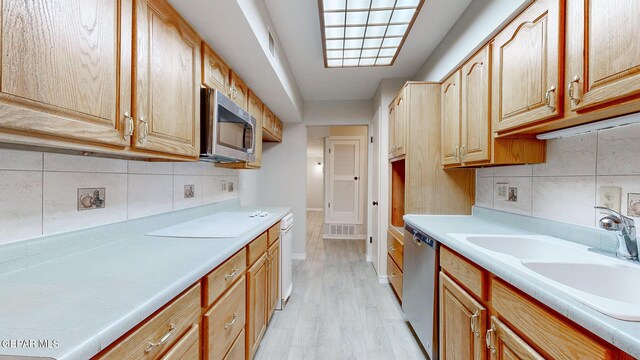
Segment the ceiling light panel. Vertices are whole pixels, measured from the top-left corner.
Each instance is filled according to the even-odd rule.
[[[424,0],[318,0],[323,38],[323,52],[326,67],[346,67],[387,66],[392,65],[398,55],[416,17],[423,5]]]

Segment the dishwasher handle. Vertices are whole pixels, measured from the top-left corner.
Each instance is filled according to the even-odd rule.
[[[405,225],[405,229],[408,233],[407,235],[412,237],[412,241],[418,246],[422,246],[424,244],[434,249],[436,245],[437,241],[428,235],[421,231],[414,228],[409,225]]]

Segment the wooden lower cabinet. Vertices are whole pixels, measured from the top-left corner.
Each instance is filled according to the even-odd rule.
[[[403,274],[401,270],[393,260],[388,253],[387,260],[387,273],[391,286],[394,291],[400,302],[402,301],[403,278]]]
[[[280,241],[278,240],[268,249],[267,256],[268,283],[267,310],[268,308],[267,323],[271,320],[277,305],[280,294],[279,295],[280,281]]]
[[[544,358],[508,327],[493,315],[491,318],[491,326],[489,334],[486,338],[486,345],[490,350],[491,356],[491,360],[544,360]]]
[[[485,359],[489,356],[491,360],[513,359],[600,360],[631,359],[627,354],[558,313],[540,303],[463,257],[441,245],[440,251],[439,302],[440,360]],[[479,281],[488,286],[469,286]],[[473,288],[481,290],[474,296],[475,291],[467,290]]]
[[[243,329],[233,344],[231,348],[223,360],[246,360],[246,338],[245,329]]]
[[[188,332],[160,359],[163,360],[200,360],[200,327],[195,323]]]
[[[215,360],[222,359],[244,328],[246,321],[246,280],[242,278],[203,316],[205,359]]]
[[[486,358],[484,339],[486,331],[486,309],[478,302],[445,274],[441,271],[439,288],[440,336],[440,360],[455,360],[468,359],[481,360]]]
[[[248,358],[252,359],[266,330],[267,322],[267,298],[268,294],[267,287],[268,277],[267,260],[267,255],[263,254],[249,270],[247,273],[247,321],[246,346]]]

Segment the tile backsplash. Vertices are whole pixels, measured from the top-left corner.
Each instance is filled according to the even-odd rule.
[[[634,201],[636,193],[640,193],[640,123],[566,138],[548,140],[547,145],[547,162],[542,164],[477,169],[476,205],[506,211],[569,223],[594,227],[602,216],[593,207],[600,202],[598,189],[604,186],[621,187],[621,213],[628,215],[629,200]],[[517,202],[505,200],[499,196],[498,188],[505,185],[517,188]],[[637,215],[631,207],[630,215]],[[639,223],[640,218],[634,218]]]
[[[165,162],[149,162],[0,149],[0,244],[46,235],[91,227],[237,198],[237,191],[222,191],[221,183],[237,183],[237,170],[217,168],[212,163],[196,162],[179,163]]]

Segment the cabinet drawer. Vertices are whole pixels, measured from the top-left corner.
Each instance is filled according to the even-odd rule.
[[[248,254],[248,265],[250,266],[256,262],[262,255],[266,253],[267,248],[268,244],[268,236],[267,232],[265,232],[255,239],[247,246]]]
[[[391,284],[399,299],[402,300],[403,275],[401,271],[397,266],[390,256],[388,254],[387,263],[387,273]]]
[[[403,268],[403,250],[404,246],[402,240],[396,237],[390,232],[388,232],[388,253],[393,259],[400,270],[404,269]]]
[[[494,311],[507,321],[517,333],[530,340],[529,343],[534,345],[554,359],[615,359],[615,350],[596,340],[571,323],[517,292],[503,282],[493,278],[491,282],[491,303]]]
[[[227,354],[223,360],[245,360],[246,349],[245,344],[246,344],[245,333],[244,328],[240,333]]]
[[[185,332],[192,324],[197,323],[200,315],[200,296],[201,288],[200,284],[196,284],[184,294],[175,299],[166,307],[161,311],[152,317],[146,320],[144,324],[125,338],[121,340],[110,350],[99,358],[104,359],[124,360],[131,359],[155,359],[161,353],[172,346],[176,341],[179,335]],[[149,348],[149,343],[158,344],[158,345]],[[160,344],[161,340],[165,340],[164,344]]]
[[[244,273],[246,269],[246,249],[244,248],[234,255],[205,277],[205,296],[204,303],[205,307],[208,307],[234,283],[236,279],[240,278]]]
[[[194,324],[191,328],[160,360],[200,360],[199,328],[199,325]]]
[[[442,269],[458,282],[479,298],[483,300],[486,300],[484,288],[484,274],[482,269],[474,265],[469,261],[447,249],[443,245],[440,249],[440,265]]]
[[[222,359],[245,326],[246,306],[246,280],[244,275],[241,280],[236,283],[204,316],[203,322],[204,332],[204,340],[206,354],[205,358],[210,359]]]
[[[268,245],[271,246],[280,236],[280,222],[279,222],[274,225],[268,230]]]

